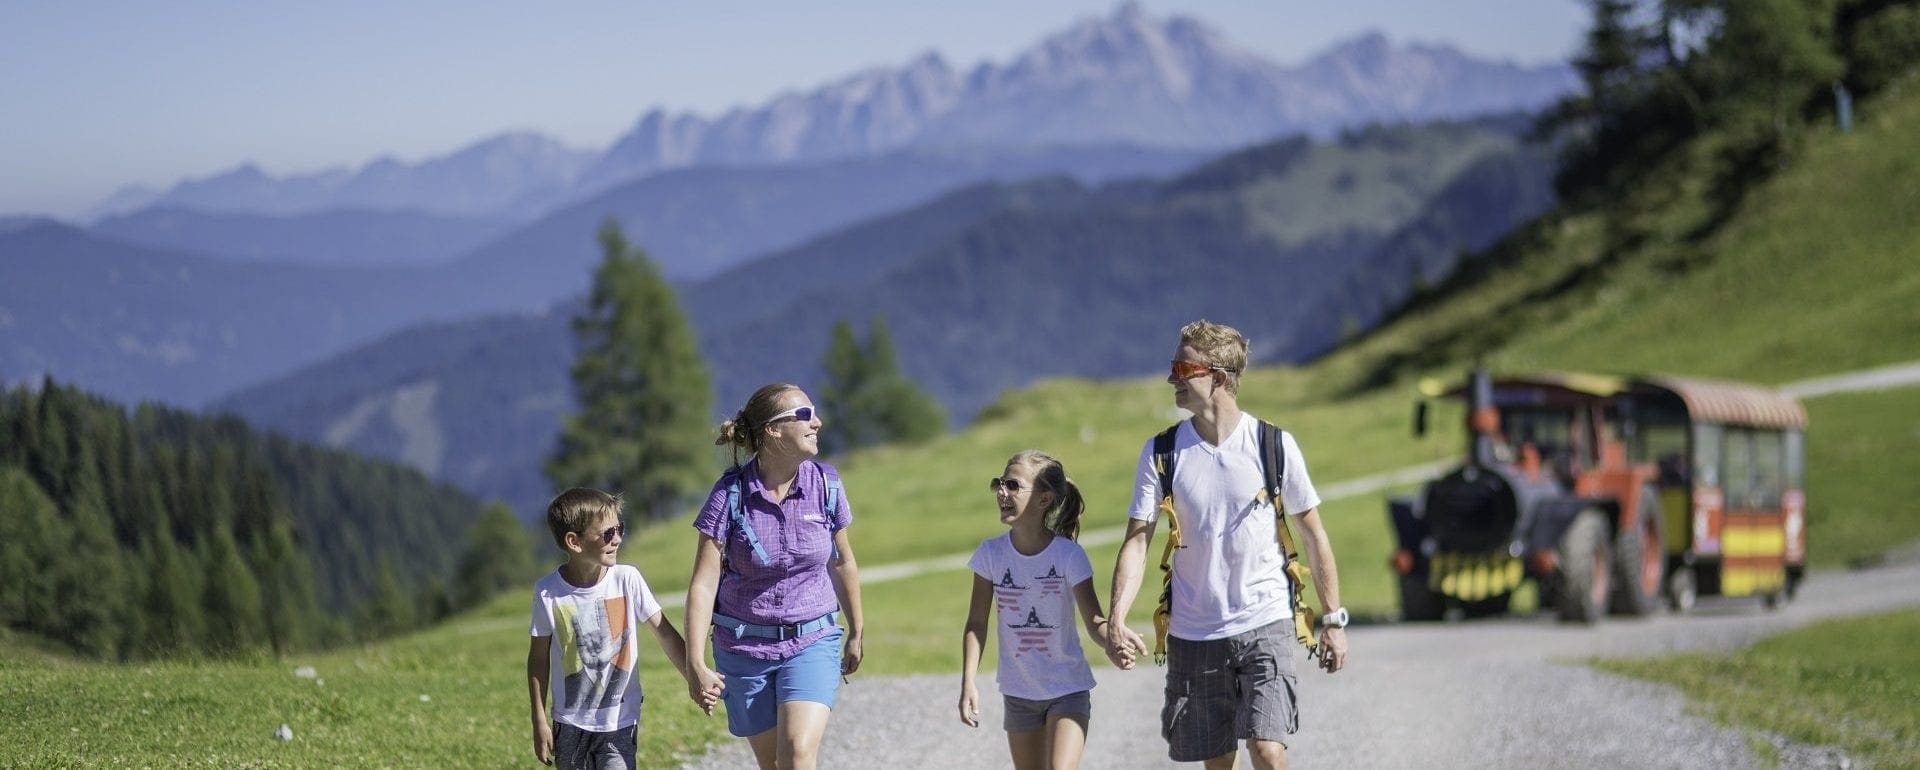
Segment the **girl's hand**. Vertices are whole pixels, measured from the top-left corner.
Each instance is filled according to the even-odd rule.
[[[958,706],[961,723],[977,728],[979,724],[978,719],[979,711],[977,703],[978,699],[977,688],[971,685],[964,685]]]
[[[860,633],[849,633],[843,644],[842,675],[850,675],[858,670],[863,656],[863,649]]]

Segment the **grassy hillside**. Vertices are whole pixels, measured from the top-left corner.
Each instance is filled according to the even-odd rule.
[[[1773,382],[1920,357],[1920,314],[1910,248],[1920,242],[1919,95],[1911,89],[1865,105],[1855,134],[1817,132],[1793,166],[1757,190],[1723,227],[1694,237],[1708,211],[1687,167],[1668,168],[1648,185],[1675,192],[1639,223],[1649,234],[1640,248],[1602,253],[1599,214],[1567,214],[1541,222],[1381,330],[1307,368],[1251,372],[1243,388],[1247,409],[1297,431],[1320,485],[1456,454],[1458,411],[1444,410],[1434,418],[1440,434],[1416,441],[1407,434],[1410,381],[1425,374],[1454,374],[1481,354],[1500,368],[1548,367],[1613,371],[1652,370]],[[508,596],[439,628],[388,643],[301,659],[127,667],[76,663],[0,636],[0,746],[31,747],[6,758],[22,764],[497,765],[525,762],[524,597]],[[1144,379],[1118,382],[1054,381],[1002,397],[972,429],[922,446],[873,450],[841,459],[857,520],[852,535],[864,567],[962,552],[998,530],[983,483],[1013,451],[1037,445],[1059,455],[1088,496],[1091,534],[1119,526],[1128,478],[1144,438],[1174,419],[1166,385]],[[1908,472],[1920,458],[1920,390],[1822,397],[1809,401],[1810,544],[1817,564],[1832,565],[1920,537],[1920,488]],[[968,576],[956,568],[866,588],[868,672],[954,671]],[[1349,607],[1381,614],[1394,600],[1384,564],[1389,536],[1379,493],[1325,505]],[[721,721],[697,716],[652,647],[643,647],[648,704],[641,756],[667,767],[672,754],[721,737]],[[683,588],[694,541],[684,518],[636,534],[626,554],[662,592]],[[1103,597],[1113,548],[1091,548]],[[318,667],[325,685],[291,675],[303,663]],[[296,730],[289,745],[268,737],[284,721]],[[1174,346],[1173,329],[1140,344]]]

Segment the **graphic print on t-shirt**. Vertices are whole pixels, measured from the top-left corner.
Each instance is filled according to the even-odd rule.
[[[619,705],[629,681],[634,674],[631,669],[633,637],[633,629],[627,628],[626,596],[617,596],[598,602],[555,604],[554,628],[557,642],[563,654],[565,708],[572,710],[596,710]]]

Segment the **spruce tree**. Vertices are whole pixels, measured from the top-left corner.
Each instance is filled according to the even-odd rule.
[[[573,327],[579,346],[571,373],[574,393],[580,411],[567,419],[557,449],[546,465],[547,476],[557,488],[585,486],[621,493],[636,512],[653,519],[671,515],[679,504],[703,485],[712,399],[710,375],[672,288],[643,249],[630,245],[611,219],[599,231],[604,257],[595,274],[586,314],[574,319]]]
[[[518,587],[534,578],[536,569],[530,534],[505,503],[494,502],[486,506],[470,531],[470,542],[455,574],[454,607],[462,609],[475,606],[502,590]]]
[[[897,441],[916,442],[941,434],[947,428],[947,416],[940,404],[900,370],[895,347],[884,319],[877,316],[871,321],[867,344],[859,346],[850,325],[844,319],[836,324],[823,365],[827,378],[822,405],[827,414],[823,428],[822,452],[841,452],[872,444]]]

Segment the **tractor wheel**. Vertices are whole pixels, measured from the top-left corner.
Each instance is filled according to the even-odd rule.
[[[1605,610],[1610,591],[1611,559],[1611,525],[1605,514],[1592,507],[1579,512],[1562,537],[1559,548],[1560,578],[1557,582],[1559,593],[1556,603],[1560,620],[1592,624],[1597,621]]]
[[[1616,534],[1613,555],[1613,591],[1611,597],[1611,610],[1617,614],[1641,616],[1651,613],[1659,605],[1665,570],[1662,513],[1653,488],[1647,487],[1640,490],[1633,526]]]
[[[1403,619],[1409,621],[1436,621],[1442,619],[1445,609],[1444,597],[1429,588],[1425,578],[1413,575],[1401,575],[1400,586],[1403,614]]]
[[[1671,572],[1667,581],[1667,599],[1670,609],[1677,614],[1683,614],[1692,610],[1698,598],[1698,590],[1693,568],[1683,565]]]

